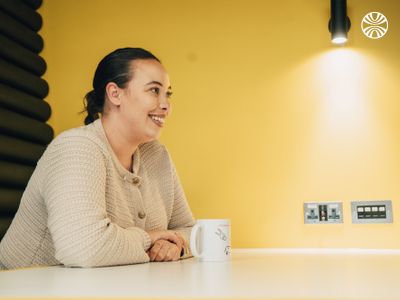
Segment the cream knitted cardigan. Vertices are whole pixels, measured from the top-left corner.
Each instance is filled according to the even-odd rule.
[[[146,231],[171,229],[182,233],[188,243],[191,229],[194,221],[173,164],[165,147],[156,141],[150,142],[139,146],[133,157],[133,173],[126,170],[117,159],[106,137],[101,121],[97,119],[94,123],[64,132],[52,141],[39,161],[23,195],[18,211],[10,227],[0,244],[0,268],[8,269],[38,265],[52,265],[63,264],[67,266],[92,267],[131,264],[148,262],[149,258],[146,252],[150,246],[150,239]],[[185,258],[191,255],[189,250],[185,249]]]

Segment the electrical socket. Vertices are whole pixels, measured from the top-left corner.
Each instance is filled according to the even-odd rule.
[[[304,203],[303,208],[304,206],[304,224],[326,224],[339,223],[343,223],[343,213],[342,202],[314,202],[312,203]]]

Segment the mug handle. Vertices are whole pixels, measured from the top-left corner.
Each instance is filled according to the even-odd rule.
[[[192,254],[196,257],[201,257],[201,255],[197,250],[196,239],[198,232],[201,227],[201,225],[197,223],[193,226],[191,233],[190,240],[190,247]]]

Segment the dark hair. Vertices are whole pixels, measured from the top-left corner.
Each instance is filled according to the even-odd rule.
[[[93,90],[87,93],[84,98],[85,111],[88,113],[84,121],[85,125],[89,124],[99,118],[99,113],[103,113],[104,108],[106,91],[105,90],[106,85],[110,82],[114,82],[119,88],[125,88],[126,84],[131,80],[133,75],[130,68],[131,62],[138,59],[153,59],[160,62],[161,61],[148,51],[141,48],[120,48],[110,53],[101,60],[96,69],[93,81]]]

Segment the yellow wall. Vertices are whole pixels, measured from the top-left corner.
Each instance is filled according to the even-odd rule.
[[[174,92],[174,110],[161,139],[169,148],[181,177],[191,206],[196,218],[231,218],[233,247],[347,247],[400,248],[400,97],[400,2],[396,0],[348,0],[348,13],[353,25],[349,34],[350,41],[344,48],[331,45],[327,24],[329,17],[329,0],[286,0],[278,1],[256,0],[156,0],[148,1],[116,0],[45,0],[41,12],[44,18],[43,36],[45,40],[44,56],[48,63],[47,79],[51,89],[48,99],[53,109],[51,123],[57,132],[82,124],[83,116],[77,114],[82,108],[82,98],[90,88],[95,67],[102,57],[115,48],[127,46],[140,46],[150,50],[160,57],[169,71]],[[350,218],[350,200],[392,199],[394,211],[394,224],[352,225]],[[335,225],[303,225],[303,201],[343,201],[345,224]],[[360,31],[361,18],[370,11],[381,11],[389,20],[389,31],[381,40],[369,40]]]

